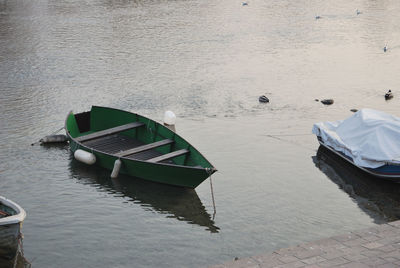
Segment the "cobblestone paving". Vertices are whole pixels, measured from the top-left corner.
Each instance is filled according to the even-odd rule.
[[[287,268],[293,268],[304,267],[308,268],[329,267],[361,268],[366,267],[377,267],[384,268],[395,267],[400,268],[400,221],[396,221],[391,223],[385,224],[370,228],[357,231],[350,232],[346,234],[299,245],[293,247],[277,250],[272,253],[240,259],[220,265],[212,266],[212,268],[238,268],[242,267],[257,268],[268,268],[272,267]]]

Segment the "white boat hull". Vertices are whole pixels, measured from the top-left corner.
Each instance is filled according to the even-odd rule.
[[[21,230],[23,222],[26,216],[26,212],[19,205],[12,201],[0,195],[0,202],[2,206],[7,211],[4,211],[12,215],[2,216],[0,219],[0,259],[10,259],[14,258],[17,252],[19,244],[22,238]]]
[[[22,239],[21,235],[21,231],[22,223],[15,223],[17,224],[5,225],[0,226],[0,258],[6,259],[10,259],[14,258],[17,252],[20,239]]]

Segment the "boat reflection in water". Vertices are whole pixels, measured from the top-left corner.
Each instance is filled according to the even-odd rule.
[[[22,243],[19,248],[17,250],[14,257],[10,259],[9,259],[6,257],[0,256],[0,268],[29,268],[31,267],[31,263],[25,259],[23,252]]]
[[[147,209],[151,208],[155,211],[161,214],[167,214],[167,217],[171,217],[192,224],[202,226],[212,233],[218,233],[219,229],[211,218],[211,215],[206,210],[194,189],[189,189],[161,184],[143,180],[137,178],[121,175],[114,179],[110,179],[110,172],[100,167],[90,167],[90,169],[85,165],[71,158],[70,167],[72,177],[83,183],[87,183],[103,189],[113,194],[117,193],[121,193]]]
[[[400,184],[377,178],[371,176],[366,173],[361,171],[338,156],[321,146],[320,146],[316,155],[312,157],[315,164],[325,175],[335,183],[345,192],[351,197],[355,199],[359,207],[378,223],[382,223],[400,219]]]

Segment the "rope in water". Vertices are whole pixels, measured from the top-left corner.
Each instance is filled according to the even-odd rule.
[[[213,190],[212,179],[211,175],[212,173],[211,169],[208,168],[206,169],[210,176],[209,175],[210,179],[210,186],[212,199],[214,212],[213,215],[213,220],[214,220],[216,213],[216,208],[214,196]]]
[[[266,136],[278,136],[276,137],[283,136],[305,136],[314,135],[311,133],[305,133],[303,134],[266,134]]]
[[[290,136],[297,136],[314,135],[312,134],[292,134],[284,135],[286,134],[280,135],[271,135],[265,134],[267,135],[262,135],[264,136],[275,139],[286,142],[290,143],[297,146],[308,150],[312,150],[314,152],[318,151],[314,148],[310,148],[302,145],[296,142],[281,138],[279,137]]]
[[[23,262],[24,267],[30,268],[31,267],[31,263],[24,257],[23,244],[23,236],[21,232],[19,232],[18,237],[18,242],[17,240],[18,246],[17,253],[15,257],[14,256],[14,261],[13,268],[16,268],[18,263],[18,256],[21,255],[22,259],[24,263]]]

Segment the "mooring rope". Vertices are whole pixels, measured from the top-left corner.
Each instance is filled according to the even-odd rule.
[[[294,134],[272,135],[264,134],[263,136],[269,137],[275,139],[286,142],[290,143],[297,146],[308,150],[312,150],[314,152],[318,151],[315,149],[310,148],[302,145],[296,142],[291,141],[286,139],[281,138],[281,137],[288,136],[297,136],[314,135],[312,134]]]
[[[25,258],[23,248],[23,236],[21,232],[20,231],[17,239],[18,246],[17,253],[14,260],[13,268],[15,268],[17,267],[18,259],[18,255],[21,254],[21,256],[24,262],[24,267],[30,268],[31,267],[31,263]]]
[[[264,134],[267,136],[275,136],[279,137],[284,136],[305,136],[314,135],[311,133],[301,133],[299,134]]]
[[[75,142],[71,149],[72,149],[73,153],[74,152],[78,149],[79,145],[78,142]]]
[[[51,135],[53,135],[57,133],[63,129],[64,129],[64,126],[59,129],[50,134]]]
[[[212,169],[210,168],[206,168],[207,173],[209,174],[210,182],[210,187],[212,199],[214,211],[213,216],[213,220],[214,220],[216,213],[216,208],[214,196],[213,190],[212,179],[211,175],[212,173]]]

